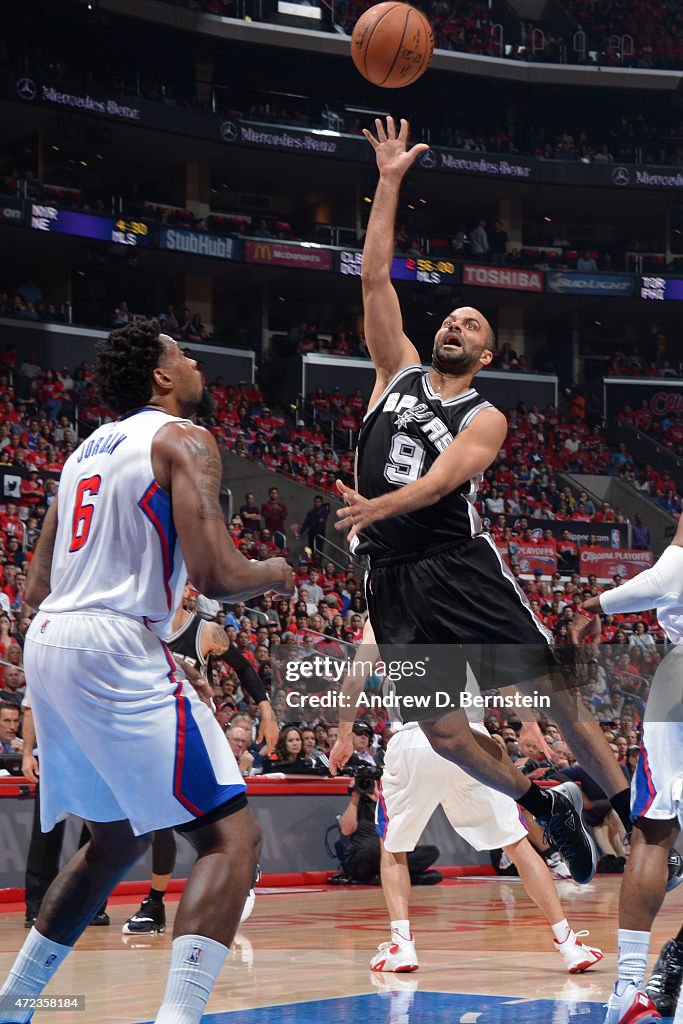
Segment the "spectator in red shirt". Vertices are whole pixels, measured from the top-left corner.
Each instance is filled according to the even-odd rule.
[[[288,512],[287,507],[282,501],[279,496],[279,491],[277,487],[272,487],[269,491],[269,499],[262,504],[261,513],[264,519],[265,526],[273,535],[279,533],[284,535],[286,529],[285,522]]]

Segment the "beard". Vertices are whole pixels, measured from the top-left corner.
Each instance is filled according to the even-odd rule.
[[[212,399],[207,387],[203,386],[201,395],[195,414],[198,421],[211,419],[213,412],[213,406]]]
[[[443,344],[435,343],[432,356],[432,366],[438,373],[448,376],[461,376],[474,370],[479,362],[479,354],[468,352],[464,346],[453,352],[445,352]]]

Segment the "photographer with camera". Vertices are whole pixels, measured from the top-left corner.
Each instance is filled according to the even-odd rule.
[[[381,843],[375,827],[377,801],[379,797],[378,782],[382,774],[382,770],[364,759],[360,759],[356,751],[341,774],[348,774],[352,776],[349,786],[350,801],[339,820],[340,831],[349,841],[345,864],[346,872],[353,882],[368,884],[380,884]],[[437,884],[444,877],[437,871],[428,869],[439,857],[438,847],[423,845],[416,848],[406,857],[412,885]],[[371,731],[366,722],[356,722],[353,728],[354,739],[358,734],[357,729]]]

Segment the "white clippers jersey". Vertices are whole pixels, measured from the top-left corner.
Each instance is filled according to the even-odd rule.
[[[663,605],[659,605],[656,610],[657,617],[659,624],[666,634],[671,643],[677,645],[683,643],[683,595],[679,594]]]
[[[151,460],[152,441],[160,428],[170,422],[182,422],[177,418],[153,409],[143,409],[99,428],[66,460],[59,485],[58,526],[51,570],[51,592],[41,606],[41,611],[53,613],[98,610],[138,619],[162,638],[169,634],[173,615],[181,601],[186,578],[185,565],[173,523],[171,500],[154,479]]]

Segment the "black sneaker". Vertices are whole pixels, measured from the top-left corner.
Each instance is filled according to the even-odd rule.
[[[670,892],[683,882],[683,859],[677,851],[673,850],[668,857],[668,879],[666,892]]]
[[[110,918],[108,914],[105,910],[100,910],[95,915],[90,922],[90,926],[109,926],[111,923]]]
[[[443,876],[441,872],[435,869],[431,869],[423,872],[416,876],[412,876],[411,883],[414,886],[429,886],[438,884],[443,880]]]
[[[676,850],[672,850],[669,855],[667,864],[668,870],[668,874],[666,892],[670,892],[679,886],[683,881],[683,858]],[[628,832],[623,839],[623,845],[628,848],[631,843],[632,833]]]
[[[658,1011],[665,1017],[674,1016],[683,978],[683,944],[672,938],[662,948],[655,964],[651,978],[645,987],[646,992],[655,1005]]]
[[[592,839],[582,821],[582,798],[578,786],[572,782],[566,782],[548,791],[552,801],[552,812],[547,819],[538,818],[538,823],[544,827],[544,841],[557,847],[569,868],[572,877],[578,884],[587,884],[593,878],[597,863],[597,852]]]
[[[124,923],[121,931],[125,934],[159,934],[165,932],[166,926],[165,906],[163,902],[147,898],[142,902],[138,911]]]
[[[25,917],[24,926],[27,930],[34,926],[37,919],[37,914],[27,913]]]

